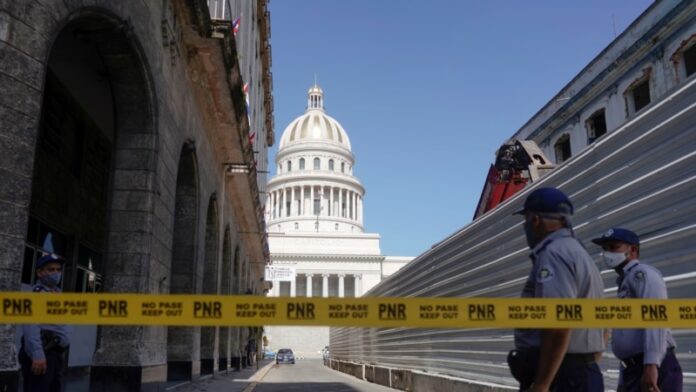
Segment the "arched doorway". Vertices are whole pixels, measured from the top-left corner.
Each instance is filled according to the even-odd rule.
[[[205,250],[203,272],[203,281],[202,294],[212,295],[217,294],[218,288],[218,250],[219,238],[218,233],[219,229],[218,222],[217,202],[214,194],[209,200],[206,221]],[[218,331],[218,327],[201,327],[200,352],[201,350],[201,374],[213,374],[215,370],[216,344],[216,336]]]
[[[232,270],[232,263],[231,240],[230,229],[227,225],[224,234],[222,253],[222,269],[220,295],[228,295],[233,294],[231,286],[232,282],[231,276]],[[220,327],[218,347],[218,356],[219,360],[218,367],[221,372],[228,369],[230,365],[230,337],[232,328],[228,327]]]
[[[245,364],[243,360],[244,355],[243,352],[244,345],[242,342],[242,327],[236,327],[231,329],[231,351],[232,355],[231,362],[232,367],[236,369],[241,369]],[[232,274],[230,278],[231,282],[231,291],[232,295],[240,295],[244,293],[241,290],[241,273],[240,271],[241,267],[240,250],[238,245],[235,248],[232,262],[233,268]]]
[[[181,149],[177,174],[175,198],[174,222],[169,293],[174,294],[195,294],[195,287],[197,267],[196,246],[196,229],[198,222],[198,176],[194,145],[190,141]],[[167,379],[171,381],[190,380],[200,373],[199,351],[199,345],[194,345],[195,329],[191,327],[167,327]]]
[[[129,263],[135,270],[147,262],[147,251],[140,244],[150,237],[143,229],[150,224],[153,191],[150,184],[155,175],[157,138],[153,118],[153,102],[148,68],[140,54],[138,44],[124,22],[108,14],[93,9],[80,11],[67,19],[56,32],[46,63],[41,111],[35,147],[23,266],[21,279],[24,284],[31,284],[34,278],[35,259],[43,252],[55,252],[66,258],[62,287],[67,292],[132,291],[145,278],[124,272],[124,264]],[[132,347],[148,350],[141,344],[142,334],[135,333],[133,327],[102,328],[98,334],[96,326],[75,326],[71,331],[70,368],[92,366],[98,339],[109,354],[104,363],[128,364],[137,367],[140,363]],[[92,376],[92,384],[99,385],[100,376]],[[143,180],[134,185],[134,171]],[[141,197],[129,198],[136,191]],[[131,200],[130,206],[123,202],[127,199]]]

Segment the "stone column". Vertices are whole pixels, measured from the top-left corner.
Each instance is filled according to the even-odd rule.
[[[297,277],[295,277],[291,280],[290,293],[290,297],[296,297],[296,283]]]
[[[354,289],[355,297],[358,297],[362,295],[362,275],[360,274],[355,274],[354,277]]]
[[[339,194],[339,205],[338,207],[339,211],[338,216],[340,217],[344,217],[343,202],[343,191],[340,187],[338,190]]]
[[[338,275],[339,279],[339,285],[338,296],[341,298],[345,297],[344,296],[344,282],[345,274],[340,274]]]
[[[312,282],[313,274],[306,274],[306,297],[311,298],[312,296]]]
[[[347,207],[347,217],[348,219],[352,219],[352,193],[349,189],[346,194],[347,202],[346,201]]]
[[[277,219],[280,215],[280,210],[279,212],[280,206],[280,195],[278,191],[276,191],[278,190],[274,191],[275,201],[275,216]]]
[[[309,201],[310,207],[309,205],[310,211],[310,215],[315,215],[314,208],[315,191],[313,185],[311,185],[310,188],[310,203]]]
[[[290,212],[290,216],[295,216],[296,212],[295,211],[295,205],[296,207],[295,200],[295,189],[294,185],[291,189],[291,195]]]
[[[290,212],[289,210],[288,212],[288,206],[287,206],[290,195],[290,189],[286,188],[284,188],[284,203],[285,212],[284,216],[288,216]]]
[[[330,211],[329,209],[330,214],[328,215],[332,216],[336,216],[335,212],[334,197],[334,189],[333,187],[329,187],[329,199]]]
[[[350,204],[350,210],[349,217],[351,220],[355,219],[355,204],[353,204],[353,192],[349,192],[351,193],[348,193],[348,204]]]
[[[324,208],[323,207],[323,186],[319,185],[318,190],[316,196],[318,198],[319,202],[319,211],[318,215],[322,216],[324,215],[323,212]]]
[[[305,186],[303,185],[301,186],[300,195],[300,216],[304,216],[306,212],[305,211],[306,208],[305,203]]]
[[[327,296],[328,298],[329,286],[329,274],[322,274],[323,281],[322,284],[322,297],[326,298]]]

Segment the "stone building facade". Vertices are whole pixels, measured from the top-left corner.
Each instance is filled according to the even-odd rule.
[[[0,167],[0,250],[0,291],[19,291],[33,284],[35,259],[45,252],[56,252],[67,259],[62,286],[67,292],[262,294],[269,288],[263,280],[264,267],[270,259],[264,221],[265,196],[258,189],[266,184],[267,148],[274,143],[269,15],[266,0],[209,2],[203,0],[123,1],[92,0],[82,1],[0,1]],[[249,328],[179,328],[163,327],[73,327],[70,370],[89,372],[91,390],[127,391],[156,390],[166,381],[185,380],[246,365],[241,355],[246,341],[259,331]],[[8,324],[0,327],[0,390],[16,390],[19,382],[17,350],[20,329]],[[211,17],[210,7],[224,7],[226,14]],[[232,26],[236,12],[245,18]]]

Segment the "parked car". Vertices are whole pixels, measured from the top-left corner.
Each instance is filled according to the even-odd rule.
[[[287,348],[285,349],[279,349],[276,355],[276,364],[286,363],[295,364],[295,358],[294,354],[292,350]]]
[[[276,352],[272,350],[268,349],[267,349],[263,351],[263,359],[271,359],[275,358],[276,354]]]

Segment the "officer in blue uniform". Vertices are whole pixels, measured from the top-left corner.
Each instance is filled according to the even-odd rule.
[[[28,324],[23,326],[22,346],[19,353],[19,361],[21,365],[25,392],[62,392],[62,373],[64,365],[64,355],[68,348],[69,342],[67,335],[67,327],[63,325],[46,325]],[[57,293],[61,291],[59,285],[62,278],[62,267],[64,263],[64,259],[52,254],[42,256],[37,262],[36,267],[37,282],[33,287],[33,292]]]
[[[615,356],[621,360],[619,391],[632,392],[644,391],[659,392],[678,392],[682,390],[683,378],[682,371],[674,353],[676,345],[670,329],[662,328],[660,329],[615,329],[612,333],[612,350]],[[661,273],[654,267],[640,263],[638,259],[640,243],[639,238],[634,232],[621,228],[613,228],[592,241],[603,248],[602,257],[607,267],[615,270],[619,276],[617,282],[619,298],[639,298],[668,299],[666,286]]]
[[[525,215],[524,230],[531,253],[532,267],[522,293],[522,298],[603,298],[603,283],[598,269],[586,250],[574,236],[571,220],[573,209],[572,203],[564,193],[554,188],[541,188],[532,192],[525,201],[524,209],[518,212]],[[603,379],[597,360],[605,346],[602,329],[572,329],[557,328],[540,330],[518,329],[514,332],[515,350],[509,351],[508,362],[512,374],[520,383],[520,391],[599,392],[604,390]]]

